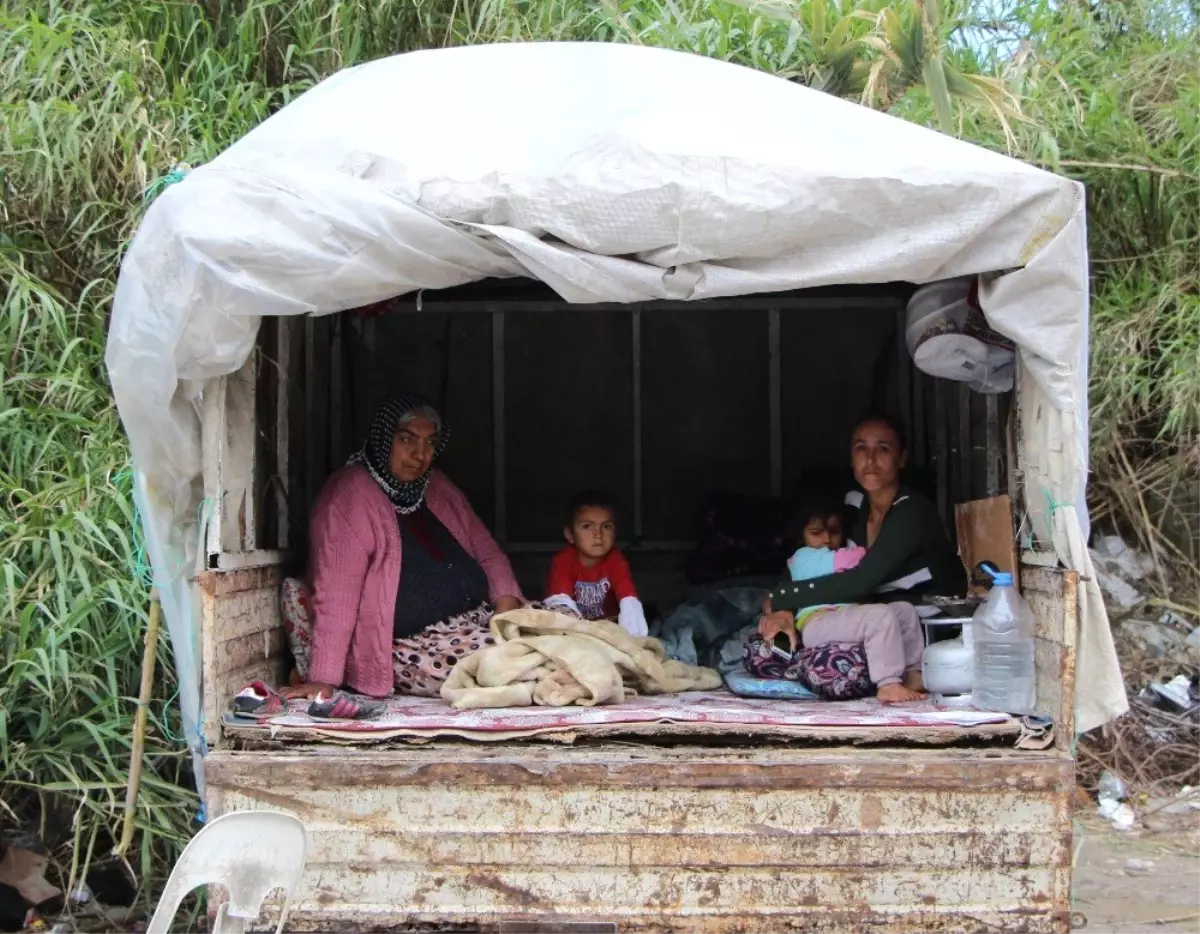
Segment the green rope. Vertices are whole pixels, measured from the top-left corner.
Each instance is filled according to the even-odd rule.
[[[182,181],[190,173],[191,169],[187,163],[181,163],[147,187],[143,193],[143,200],[147,202],[151,201],[166,188]]]
[[[1051,523],[1055,512],[1060,509],[1067,508],[1074,508],[1074,503],[1059,502],[1055,499],[1051,490],[1043,487],[1042,491],[1047,503],[1047,514]],[[1027,550],[1033,550],[1035,543],[1034,533],[1032,529],[1025,530],[1025,519],[1029,519],[1029,512],[1027,511],[1018,531],[1020,536],[1023,530],[1022,545]]]
[[[148,558],[142,523],[136,501],[133,497],[133,472],[128,468],[117,473],[113,479],[114,485],[129,497],[133,513],[133,520],[131,532],[131,561],[129,569],[133,578],[148,589],[154,584],[152,567]]]
[[[1074,503],[1065,503],[1056,501],[1051,491],[1047,488],[1043,488],[1043,492],[1047,502],[1048,511],[1051,516],[1059,509],[1066,508],[1074,508]]]
[[[179,697],[180,690],[177,682],[173,695],[164,702],[161,716],[151,715],[160,732],[170,743],[186,745],[186,736],[182,733],[177,734],[169,727],[169,712]]]

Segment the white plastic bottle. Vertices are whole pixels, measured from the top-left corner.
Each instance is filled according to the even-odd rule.
[[[972,627],[974,642],[974,705],[980,709],[1019,714],[1033,713],[1035,704],[1035,674],[1034,619],[1032,611],[1013,585],[1013,574],[988,570],[993,578],[993,586],[987,598],[974,614]]]

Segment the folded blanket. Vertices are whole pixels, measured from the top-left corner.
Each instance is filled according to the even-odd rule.
[[[721,686],[721,677],[715,671],[666,659],[662,643],[652,638],[630,636],[619,626],[610,622],[580,620],[551,611],[526,608],[495,616],[489,624],[496,643],[460,660],[441,689],[441,696],[458,709],[539,705],[552,706],[614,704],[636,694],[665,694],[693,690],[711,690]]]

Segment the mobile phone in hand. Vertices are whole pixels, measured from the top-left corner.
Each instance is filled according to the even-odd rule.
[[[790,662],[793,658],[793,654],[791,650],[790,644],[785,634],[781,633],[775,636],[772,646],[772,653],[784,661]]]

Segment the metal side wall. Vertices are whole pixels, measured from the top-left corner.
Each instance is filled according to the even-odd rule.
[[[288,810],[305,820],[311,835],[306,875],[288,927],[297,930],[421,930],[434,923],[456,930],[515,930],[513,922],[609,922],[619,931],[740,932],[807,931],[1066,931],[1068,925],[1073,762],[1063,753],[978,749],[718,749],[609,746],[586,748],[494,747],[437,744],[417,749],[310,749],[287,753],[215,751],[208,760],[210,814],[253,808]]]

